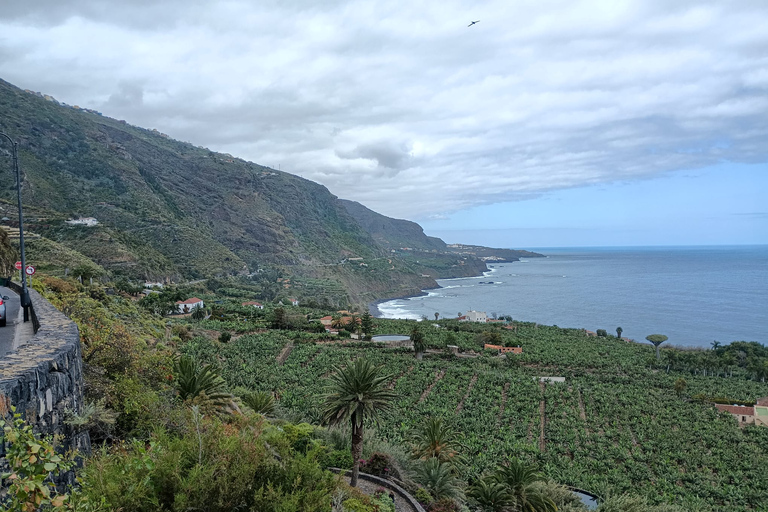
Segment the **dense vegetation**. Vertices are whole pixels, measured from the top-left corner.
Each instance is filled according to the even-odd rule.
[[[537,463],[555,480],[605,496],[631,492],[643,494],[651,503],[675,503],[690,509],[701,506],[705,509],[751,510],[768,501],[768,444],[768,429],[750,426],[740,429],[733,418],[692,397],[717,396],[749,401],[768,395],[768,387],[749,370],[752,362],[723,376],[679,363],[699,357],[710,357],[711,351],[662,350],[663,358],[656,362],[653,347],[624,342],[612,337],[589,338],[582,331],[517,322],[515,331],[440,321],[442,329],[426,324],[422,329],[428,346],[440,350],[449,344],[480,352],[484,339],[501,337],[502,343],[523,346],[523,356],[500,358],[486,353],[475,357],[454,357],[440,353],[428,354],[423,361],[416,361],[409,349],[386,349],[374,343],[325,343],[293,330],[244,335],[225,345],[203,337],[194,338],[181,349],[207,360],[217,360],[223,375],[235,385],[275,393],[279,406],[298,413],[310,423],[321,419],[317,385],[334,365],[360,357],[385,367],[396,376],[392,382],[397,395],[395,413],[386,415],[376,434],[396,446],[408,443],[422,417],[442,417],[463,434],[468,465],[461,472],[469,482],[515,455]],[[377,332],[410,332],[414,322],[378,320]],[[566,383],[543,384],[535,376],[564,376]],[[293,347],[287,358],[278,360],[278,356],[289,343]],[[686,384],[682,393],[674,385],[682,378]],[[679,366],[666,368],[673,358]]]
[[[611,336],[587,337],[583,331],[521,322],[493,325],[466,324],[444,319],[436,323],[375,319],[373,330],[379,333],[412,333],[428,351],[419,361],[410,348],[385,348],[379,343],[342,339],[320,331],[312,320],[335,311],[269,304],[262,311],[221,296],[200,317],[164,318],[115,283],[105,286],[43,276],[32,283],[78,323],[81,332],[87,383],[84,411],[67,419],[74,429],[89,429],[96,450],[79,473],[80,483],[65,502],[75,510],[187,510],[194,503],[206,502],[209,510],[332,510],[387,511],[387,500],[354,491],[322,468],[329,466],[353,467],[349,427],[321,428],[329,404],[326,383],[350,360],[369,363],[388,376],[384,395],[393,394],[388,413],[378,415],[378,424],[366,422],[361,471],[400,478],[431,511],[458,510],[457,503],[475,510],[511,510],[525,503],[539,503],[532,510],[582,511],[574,496],[552,481],[588,490],[604,498],[600,511],[757,510],[768,500],[768,428],[737,426],[733,417],[716,411],[704,398],[751,401],[768,394],[768,387],[751,367],[767,355],[762,345],[736,343],[705,351],[680,351],[666,346],[657,361],[653,346],[627,343]],[[523,346],[523,355],[502,357],[482,348],[486,342]],[[737,361],[728,368],[704,373],[699,360],[727,360],[731,351]],[[565,383],[540,383],[540,376],[565,376]],[[446,345],[460,346],[460,355],[448,355]],[[200,289],[198,294],[214,299],[213,291]],[[178,289],[157,295],[172,298]]]

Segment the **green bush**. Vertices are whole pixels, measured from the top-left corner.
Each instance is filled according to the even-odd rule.
[[[180,435],[174,435],[164,430],[156,431],[149,443],[137,441],[97,452],[80,472],[81,487],[74,498],[75,502],[97,503],[103,498],[107,509],[141,512],[182,511],[204,508],[211,512],[238,510],[278,511],[287,510],[326,511],[336,485],[334,475],[319,468],[317,450],[310,450],[305,454],[294,454],[287,447],[291,441],[281,429],[271,428],[261,421],[240,417],[226,424],[214,418],[204,417],[198,426],[188,419]]]
[[[427,490],[422,487],[418,487],[414,493],[413,491],[413,496],[421,505],[426,507],[434,501],[431,495]]]
[[[323,467],[333,467],[343,469],[351,469],[354,463],[352,456],[349,450],[331,450],[333,451],[328,451],[321,457],[320,462]]]
[[[363,503],[360,499],[356,498],[349,498],[343,502],[344,512],[378,512],[378,509],[376,505],[371,503]]]

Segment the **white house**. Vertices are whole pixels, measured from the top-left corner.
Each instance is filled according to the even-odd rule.
[[[252,306],[255,308],[264,310],[264,305],[261,304],[261,303],[253,301],[248,301],[250,302],[244,302],[243,301],[242,306]]]
[[[291,304],[293,306],[297,306],[299,305],[299,301],[295,298],[289,298],[288,300]]]
[[[486,312],[482,312],[470,310],[463,316],[466,316],[466,321],[472,322],[476,322],[485,323],[487,320],[487,316]]]
[[[195,297],[193,297],[186,300],[176,302],[178,313],[184,314],[193,311],[197,307],[203,308],[204,304],[203,300]]]
[[[87,217],[89,218],[85,218],[71,219],[64,222],[70,225],[83,225],[88,227],[92,227],[97,225],[98,223],[97,219],[92,217]]]

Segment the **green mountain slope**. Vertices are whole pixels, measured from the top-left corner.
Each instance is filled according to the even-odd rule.
[[[169,278],[179,280],[248,273],[267,266],[283,268],[289,274],[335,279],[350,289],[350,298],[359,301],[415,293],[421,288],[435,285],[433,280],[423,277],[407,262],[359,268],[342,264],[349,258],[363,258],[363,262],[392,259],[349,214],[343,204],[323,186],[286,173],[171,139],[157,131],[141,129],[90,111],[63,105],[0,80],[0,130],[18,140],[23,177],[23,195],[29,230],[77,251],[111,272],[139,279]],[[0,169],[0,199],[10,205],[14,195],[14,180],[9,170]],[[91,216],[99,221],[96,226],[69,225],[65,220]]]
[[[439,238],[427,236],[420,225],[414,222],[387,217],[369,209],[360,203],[347,200],[340,200],[349,213],[373,238],[378,244],[387,249],[399,249],[407,247],[415,249],[445,251],[447,245]]]

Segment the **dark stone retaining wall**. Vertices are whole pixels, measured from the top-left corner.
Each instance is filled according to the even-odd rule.
[[[28,423],[32,424],[36,432],[45,435],[63,435],[65,448],[74,448],[85,453],[90,452],[90,440],[87,432],[77,433],[64,424],[65,410],[81,411],[83,397],[83,367],[78,329],[74,323],[34,290],[29,289],[31,303],[30,318],[35,328],[35,334],[26,344],[0,358],[0,415],[11,418],[10,407],[15,406]],[[0,443],[0,457],[4,456],[4,443]],[[15,290],[20,287],[14,283],[8,286]]]
[[[418,512],[425,512],[424,509],[417,500],[410,495],[404,488],[389,480],[365,473],[359,471],[359,479],[365,480],[369,481],[394,492],[405,500]],[[344,470],[337,468],[327,468],[334,473],[341,473],[342,471],[347,474],[351,474],[351,470]]]

